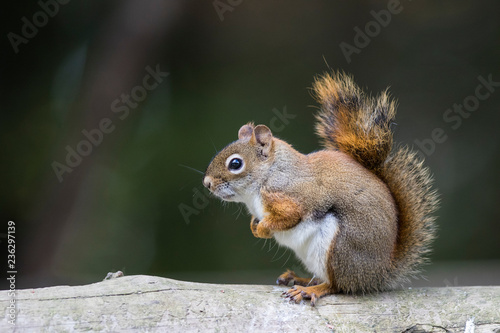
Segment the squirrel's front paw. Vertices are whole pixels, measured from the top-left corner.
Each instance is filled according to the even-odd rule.
[[[256,218],[257,217],[252,216],[250,226],[252,232],[255,237],[258,237],[257,232],[257,226],[260,221]]]
[[[265,219],[261,221],[255,217],[253,215],[251,221],[250,225],[253,235],[257,238],[272,238],[271,232],[270,229],[266,228],[265,225]]]

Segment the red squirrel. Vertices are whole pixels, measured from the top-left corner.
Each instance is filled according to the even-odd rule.
[[[244,203],[252,216],[250,226],[254,236],[260,238],[273,238],[280,244],[292,249],[308,270],[314,275],[314,279],[300,278],[291,270],[278,277],[277,283],[281,285],[295,284],[284,295],[297,303],[304,299],[310,299],[313,307],[319,297],[334,293],[363,293],[390,290],[417,274],[435,236],[434,212],[438,205],[438,195],[432,188],[432,177],[420,159],[408,148],[393,148],[393,137],[391,126],[394,120],[396,107],[385,91],[375,98],[367,95],[356,85],[351,77],[345,74],[333,73],[316,78],[312,89],[321,107],[317,117],[316,130],[323,142],[325,149],[305,155],[297,151],[289,144],[273,136],[270,129],[264,125],[245,124],[238,132],[238,140],[228,145],[213,158],[205,173],[203,184],[216,196],[223,200]]]

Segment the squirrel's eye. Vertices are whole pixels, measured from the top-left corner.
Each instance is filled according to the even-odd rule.
[[[245,167],[245,163],[241,155],[237,154],[233,154],[227,158],[225,162],[225,164],[228,170],[233,174],[238,174],[244,171]]]
[[[228,168],[231,170],[237,170],[241,168],[243,164],[243,161],[241,159],[237,158],[233,158],[229,163]]]

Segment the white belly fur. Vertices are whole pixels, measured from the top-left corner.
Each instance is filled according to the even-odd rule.
[[[284,231],[278,231],[274,233],[274,237],[279,244],[287,247],[293,250],[297,256],[304,264],[308,270],[318,278],[324,281],[329,282],[326,266],[327,256],[330,246],[338,230],[338,221],[336,217],[331,214],[328,214],[320,220],[305,219],[292,229]],[[239,198],[239,201],[245,203],[250,213],[260,220],[264,218],[266,214],[263,207],[261,196],[257,194],[252,194]]]
[[[327,257],[330,246],[338,230],[338,221],[336,217],[331,214],[327,214],[322,220],[313,221],[309,219],[304,220],[290,230],[275,232],[274,236],[277,242],[293,250],[297,256],[304,264],[308,270],[318,278],[326,282],[329,282],[326,266],[327,262]]]
[[[262,199],[260,195],[246,195],[248,196],[241,197],[240,200],[242,202],[246,205],[249,212],[258,219],[262,220],[265,216],[264,208],[262,203]]]

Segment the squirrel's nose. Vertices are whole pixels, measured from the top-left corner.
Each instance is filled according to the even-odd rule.
[[[205,176],[203,181],[203,185],[210,190],[212,186],[213,180],[212,181],[212,177],[209,176]]]

